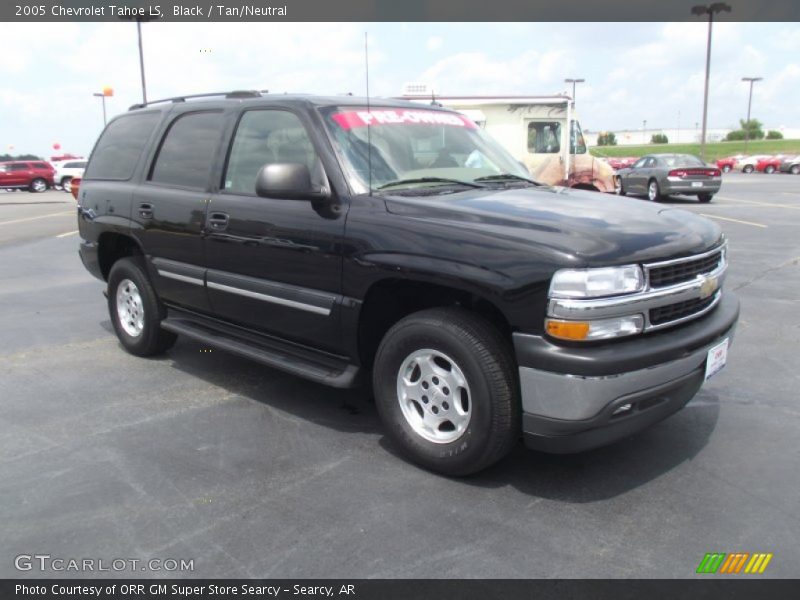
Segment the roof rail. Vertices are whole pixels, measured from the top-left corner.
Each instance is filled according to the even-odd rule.
[[[235,99],[256,98],[268,93],[268,90],[236,90],[228,92],[223,92],[196,94],[172,97],[151,101],[144,103],[138,103],[129,107],[128,111],[144,108],[151,105],[165,103],[169,102],[174,103],[184,102],[188,99],[206,98],[215,97],[223,97],[229,99]]]

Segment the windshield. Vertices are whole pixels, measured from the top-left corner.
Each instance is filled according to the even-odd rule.
[[[373,107],[369,110],[352,107],[333,107],[321,110],[334,145],[354,190],[363,193],[381,188],[391,189],[462,185],[468,187],[478,187],[499,178],[510,183],[524,184],[531,177],[527,170],[465,116],[453,112],[421,109]]]
[[[668,167],[685,166],[693,167],[698,166],[705,166],[705,163],[698,158],[692,155],[674,155],[662,157],[662,159]]]

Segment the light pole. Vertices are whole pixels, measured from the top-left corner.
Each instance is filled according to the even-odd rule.
[[[568,78],[564,80],[567,83],[572,83],[572,101],[574,107],[576,100],[576,84],[585,82],[585,79],[581,78],[576,79],[572,78]]]
[[[643,144],[646,144],[646,127],[647,121],[645,120],[643,120]]]
[[[691,8],[691,14],[699,16],[704,15],[708,15],[708,30],[706,60],[703,110],[701,139],[700,146],[700,155],[702,160],[705,160],[705,145],[707,126],[708,93],[710,73],[711,47],[713,16],[716,13],[731,11],[731,6],[723,2],[716,2],[708,5],[697,5]]]
[[[104,128],[107,123],[106,108],[106,97],[110,97],[113,96],[113,88],[106,86],[101,93],[93,93],[93,97],[100,97],[102,101],[103,116]]]
[[[751,109],[753,86],[754,82],[760,81],[764,78],[761,77],[743,77],[741,81],[749,82],[750,86],[749,93],[747,116],[745,126],[745,139],[744,152],[746,155],[748,146],[749,139],[750,121]]]
[[[122,20],[135,20],[137,27],[138,47],[140,71],[142,91],[142,98],[143,104],[147,104],[147,99],[145,73],[144,65],[142,36],[141,27],[142,22],[155,20],[159,16],[147,14],[141,15],[137,14],[136,16],[126,15],[118,18]]]

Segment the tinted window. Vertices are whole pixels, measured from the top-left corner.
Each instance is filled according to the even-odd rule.
[[[676,155],[665,157],[663,159],[667,166],[673,167],[678,166],[688,166],[695,167],[704,166],[704,163],[698,158],[692,155]]]
[[[632,168],[642,168],[647,160],[643,158],[635,162],[632,166]]]
[[[45,163],[40,162],[37,162],[33,163],[34,168],[41,169],[47,169],[50,167]]]
[[[531,153],[556,153],[560,152],[561,125],[557,120],[552,122],[530,122],[528,125],[528,151]]]
[[[30,169],[29,165],[25,163],[19,163],[15,164],[11,164],[9,170],[12,171],[25,171]]]
[[[154,112],[147,113],[137,113],[121,117],[111,122],[102,134],[96,145],[88,162],[87,170],[85,175],[87,179],[128,180],[131,177],[144,147],[160,117],[160,113]]]
[[[200,112],[183,115],[177,118],[168,129],[151,172],[150,181],[178,186],[202,189],[206,187],[216,149],[220,140],[223,120],[222,112]]]
[[[316,167],[317,156],[312,143],[305,129],[297,116],[289,112],[277,110],[246,111],[240,121],[232,144],[222,189],[240,193],[254,194],[256,177],[260,169],[267,163],[301,163],[306,165],[313,175]]]
[[[69,162],[64,165],[63,168],[85,168],[86,164],[85,162]]]

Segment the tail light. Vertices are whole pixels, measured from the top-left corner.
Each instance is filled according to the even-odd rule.
[[[681,177],[701,175],[712,177],[716,177],[721,176],[721,171],[718,169],[709,169],[697,168],[695,169],[676,169],[669,171],[668,176],[673,177]]]
[[[71,193],[74,198],[77,202],[78,197],[79,187],[81,182],[81,178],[74,178],[70,180],[71,188]]]

